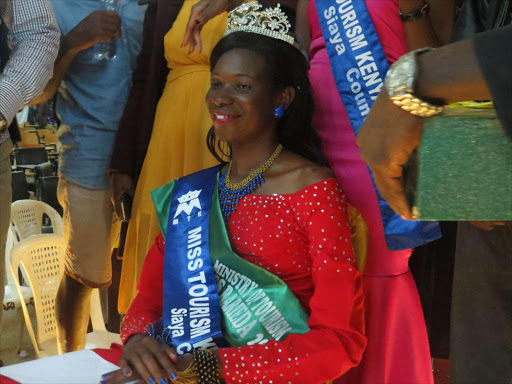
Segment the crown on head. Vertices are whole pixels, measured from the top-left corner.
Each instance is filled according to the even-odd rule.
[[[183,204],[184,203],[186,203],[198,197],[202,190],[198,190],[194,191],[190,191],[186,194],[178,198],[178,201]]]
[[[227,27],[224,36],[234,32],[250,32],[264,35],[273,38],[282,40],[294,45],[294,37],[288,34],[291,26],[286,15],[281,9],[279,4],[274,8],[268,8],[261,10],[262,5],[255,1],[243,4],[231,11],[228,18]]]

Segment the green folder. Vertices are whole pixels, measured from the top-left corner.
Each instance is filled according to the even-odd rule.
[[[447,108],[443,114],[426,120],[417,159],[417,164],[411,164],[407,170],[406,191],[413,207],[413,211],[417,219],[445,221],[512,220],[512,141],[506,135],[493,109]]]

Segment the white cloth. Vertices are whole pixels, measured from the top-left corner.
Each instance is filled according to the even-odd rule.
[[[79,351],[32,361],[0,368],[0,374],[11,379],[24,384],[98,384],[101,380],[101,376],[106,373],[120,368],[115,365],[110,363],[102,358],[92,350],[82,350]]]

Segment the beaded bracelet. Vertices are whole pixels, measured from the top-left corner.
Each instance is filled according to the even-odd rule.
[[[430,12],[431,8],[429,3],[425,1],[425,2],[424,6],[420,9],[411,13],[409,13],[405,14],[400,11],[400,18],[402,22],[409,22],[417,20],[430,14]]]
[[[218,363],[217,359],[211,351],[205,350],[193,350],[193,357],[198,378],[197,381],[198,384],[221,384],[221,381],[219,377],[218,367]]]

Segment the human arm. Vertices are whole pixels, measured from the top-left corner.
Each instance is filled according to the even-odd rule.
[[[102,377],[106,383],[113,384],[125,383],[143,377],[145,382],[149,382],[152,376],[158,384],[162,379],[168,380],[176,370],[174,364],[179,361],[173,349],[147,335],[150,324],[157,322],[162,317],[164,242],[163,238],[160,234],[146,256],[137,288],[139,292],[130,307],[121,327],[121,340],[124,346],[122,358],[119,363],[121,369],[107,374]]]
[[[403,22],[408,48],[410,51],[425,47],[438,47],[447,43],[452,33],[455,16],[455,0],[429,0],[431,9],[430,14],[413,21]],[[400,11],[405,14],[410,14],[422,8],[425,4],[425,0],[399,0]]]
[[[44,87],[51,76],[55,59],[58,51],[60,34],[51,5],[49,0],[9,0],[0,5],[0,9],[4,20],[9,26],[9,38],[12,48],[11,56],[3,72],[0,76],[0,112],[8,122],[12,121],[18,110],[31,101]]]
[[[68,70],[76,55],[100,42],[108,42],[116,38],[121,36],[121,20],[119,15],[114,11],[98,10],[93,12],[85,18],[68,33],[62,37],[61,44],[56,62],[53,76],[45,87],[43,93],[30,102],[28,106],[33,106],[49,100],[53,98],[59,88],[61,83],[65,77]]]
[[[131,90],[120,121],[109,170],[111,175],[112,195],[113,204],[118,217],[122,217],[121,208],[121,200],[123,195],[127,194],[133,198],[135,192],[137,133],[141,126],[139,118],[141,111],[140,107],[144,102],[147,80],[151,70],[154,70],[151,65],[151,60],[153,51],[158,43],[155,41],[154,34],[158,6],[156,2],[148,4],[144,19],[142,48],[137,58],[135,69],[133,70]]]
[[[298,0],[297,6],[296,17],[295,37],[297,42],[308,52],[310,47],[311,41],[308,19],[308,0]]]
[[[512,109],[509,101],[512,84],[510,69],[512,65],[512,52],[508,49],[499,49],[508,46],[512,38],[512,27],[508,27],[478,35],[473,39],[449,45],[419,56],[419,73],[417,79],[416,93],[421,98],[442,100],[446,104],[467,100],[483,100],[494,99],[498,114],[506,130],[512,133]],[[419,144],[423,120],[404,111],[393,104],[384,89],[379,96],[358,135],[358,143],[361,149],[361,156],[370,165],[380,192],[394,210],[407,219],[412,219],[411,211],[405,199],[401,183],[402,168],[412,152]]]
[[[292,202],[293,215],[308,240],[311,260],[310,264],[313,294],[308,303],[310,312],[308,323],[310,331],[301,335],[296,334],[290,335],[281,341],[270,341],[263,345],[255,345],[237,348],[219,349],[224,368],[224,378],[228,384],[241,382],[249,384],[272,381],[277,384],[292,382],[298,384],[307,384],[324,383],[340,376],[351,367],[357,365],[361,357],[366,341],[363,331],[363,314],[361,281],[360,276],[354,265],[347,215],[344,199],[336,181],[328,178],[327,184],[322,182],[297,194]]]
[[[200,34],[203,27],[207,22],[216,16],[224,12],[232,10],[243,3],[243,0],[201,0],[192,7],[188,22],[186,28],[185,36],[182,44],[184,47],[189,46],[189,52],[192,52],[196,48],[200,51],[202,50],[202,46]]]

